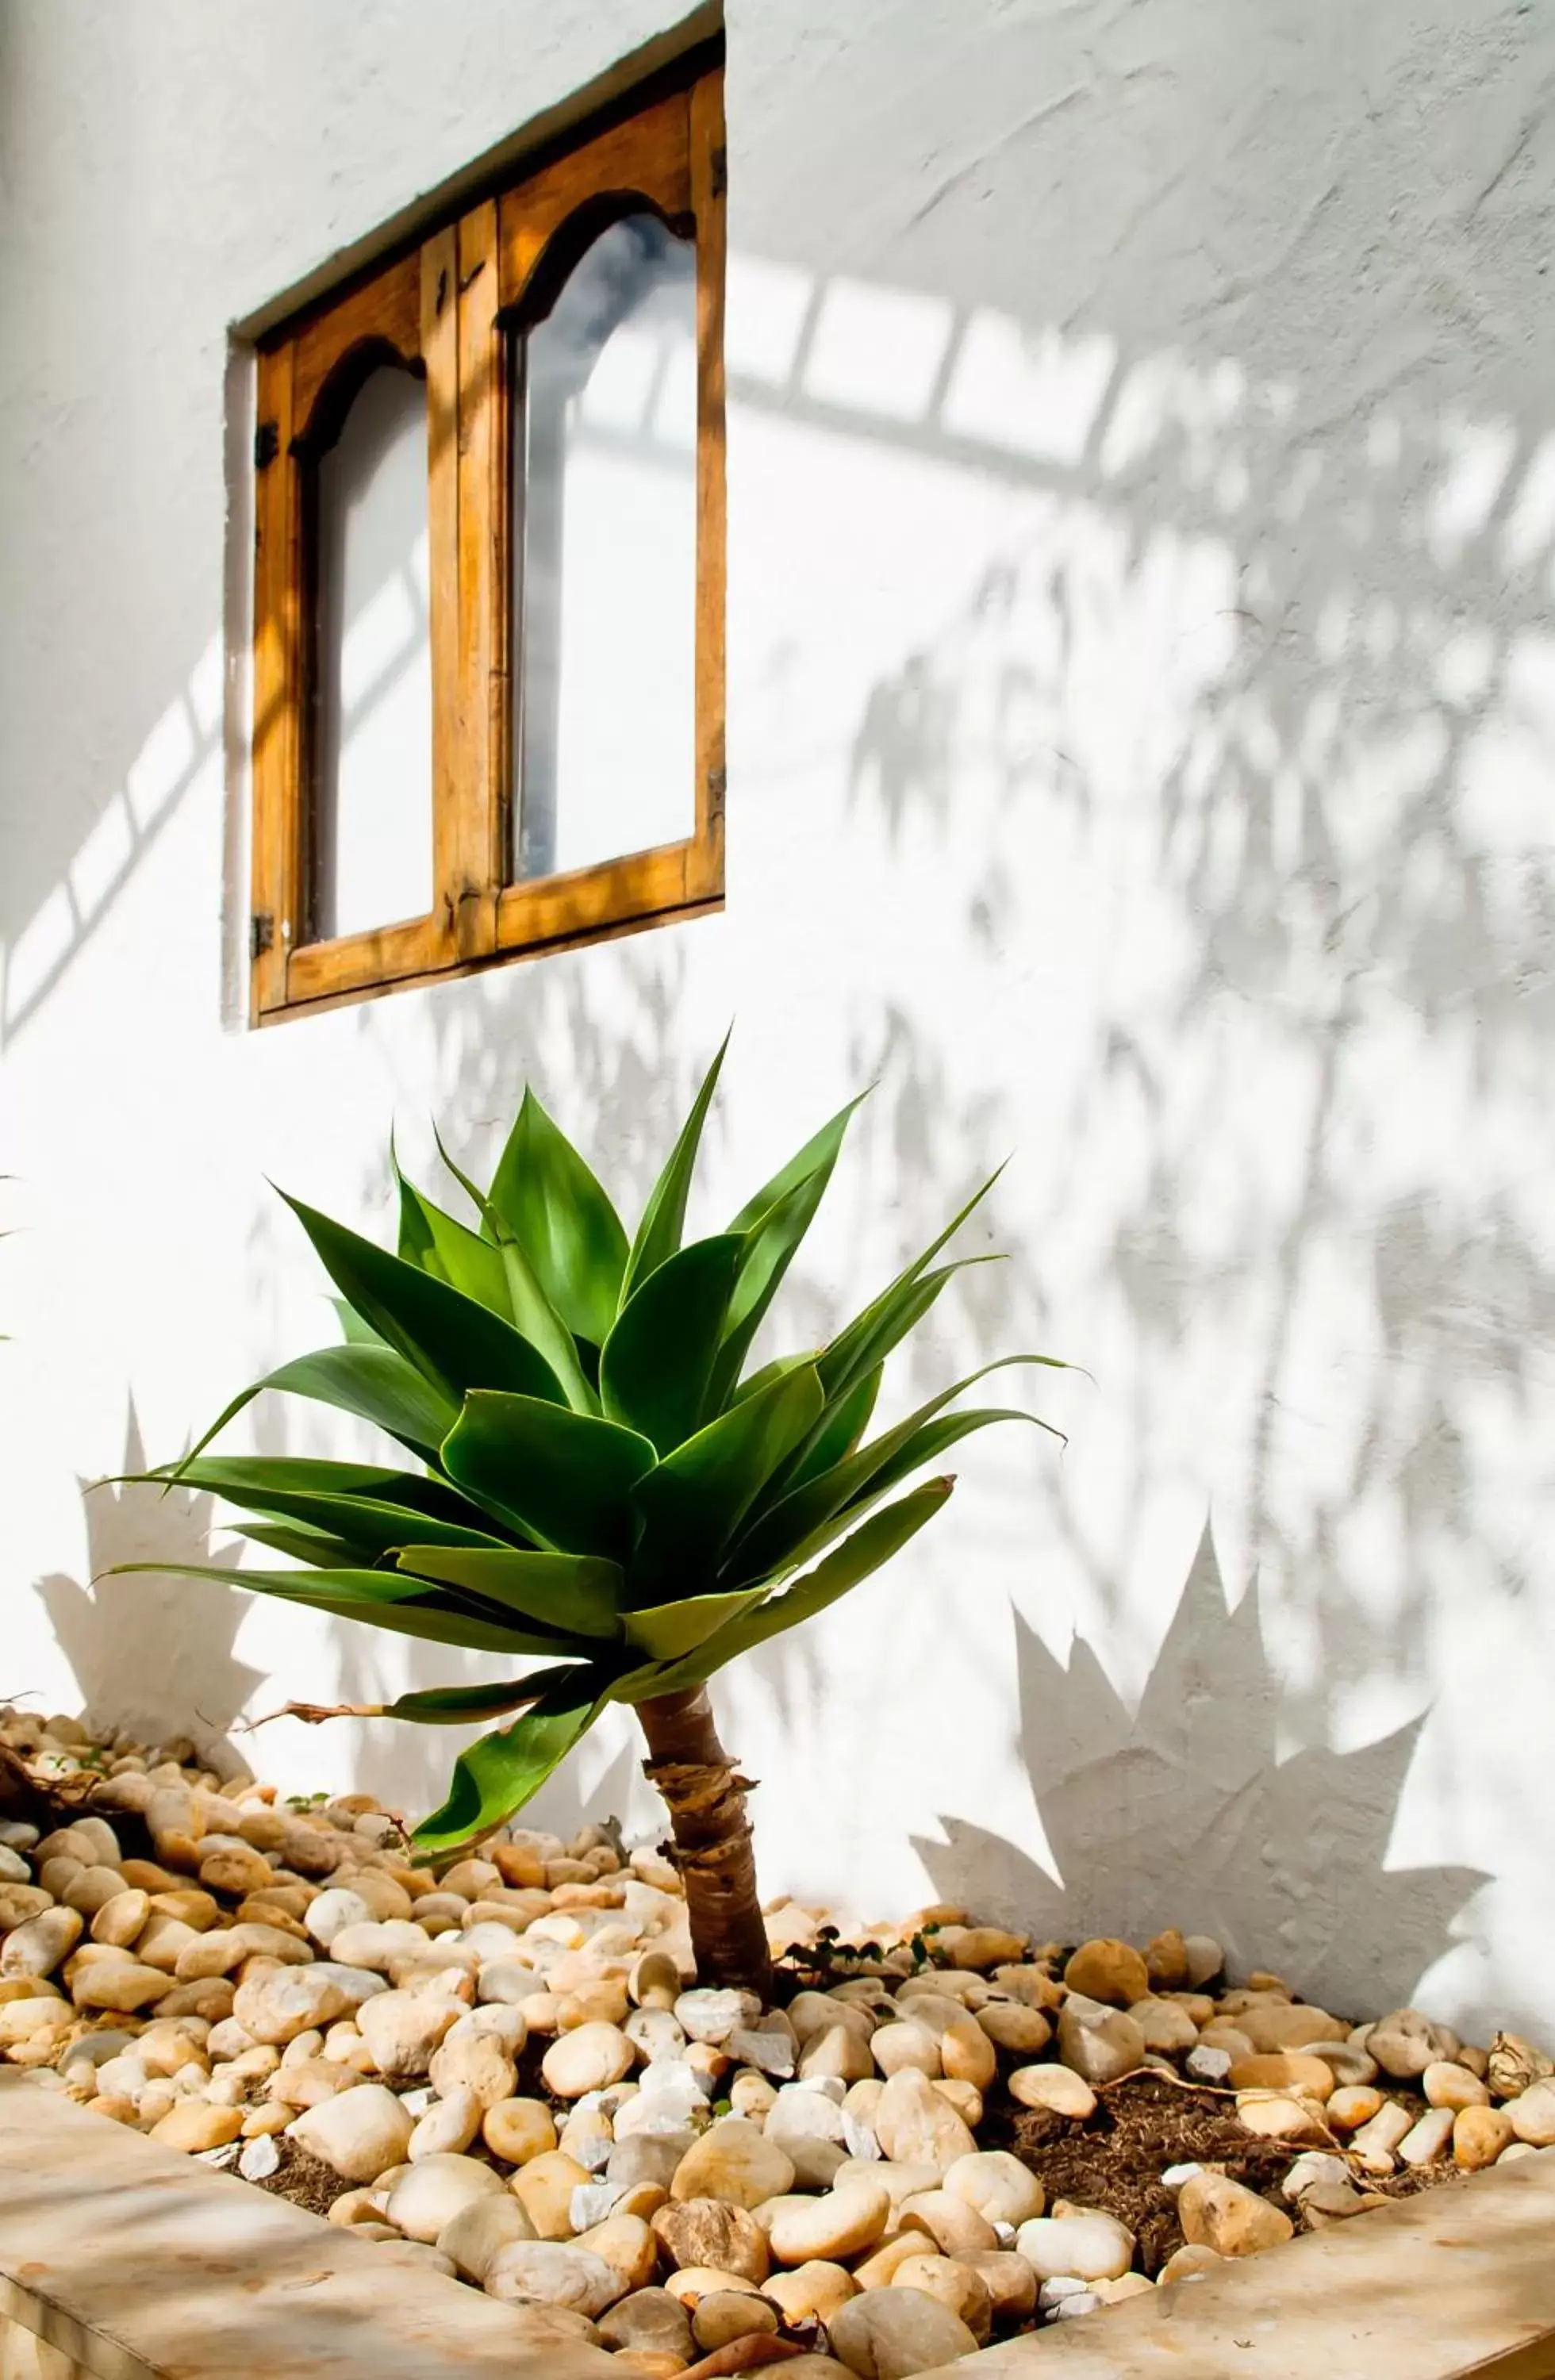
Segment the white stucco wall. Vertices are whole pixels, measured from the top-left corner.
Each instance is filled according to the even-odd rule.
[[[1552,1508],[1555,364],[1550,14],[1494,0],[730,0],[730,872],[724,917],[254,1035],[234,1022],[241,876],[239,519],[228,537],[225,472],[245,427],[225,329],[673,20],[673,0],[10,0],[0,18],[0,1172],[4,1170],[0,1373],[0,1694],[200,1731],[298,1693],[326,1700],[448,1674],[446,1660],[190,1585],[86,1583],[108,1560],[198,1551],[201,1512],[79,1488],[139,1444],[165,1457],[248,1376],[325,1335],[317,1276],[264,1176],[370,1227],[386,1224],[385,1135],[424,1159],[431,1113],[479,1164],[529,1074],[627,1200],[648,1183],[692,1081],[732,1014],[738,1025],[699,1211],[710,1222],[862,1080],[881,1079],[787,1303],[797,1342],[865,1293],[1008,1151],[988,1228],[1013,1257],[944,1300],[897,1394],[1024,1342],[1089,1366],[1039,1391],[1070,1447],[1010,1430],[971,1443],[951,1513],[847,1606],[723,1682],[725,1734],[754,1776],[765,1878],[878,1912],[952,1891],[1056,1932],[1204,1925],[1340,2004],[1421,1994],[1446,2016],[1555,2030]],[[443,1745],[381,1728],[311,1733],[279,1725],[255,1756],[293,1788],[358,1779],[416,1804],[435,1786]],[[590,1741],[549,1806],[621,1807],[632,1779],[625,1730]],[[344,1451],[346,1427],[295,1405],[255,1424],[267,1446]]]

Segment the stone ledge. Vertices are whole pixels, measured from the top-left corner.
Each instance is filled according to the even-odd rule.
[[[614,2360],[592,2348],[520,2350],[507,2312],[456,2281],[392,2266],[379,2246],[92,2114],[0,2069],[0,2370],[11,2380],[419,2380],[443,2370],[523,2380],[609,2380]],[[972,2380],[1282,2380],[1310,2373],[1315,2380],[1555,2380],[1555,2149],[1369,2214],[1074,2325],[1051,2327],[946,2367]]]
[[[443,2372],[525,2380],[609,2380],[613,2361],[597,2349],[519,2348],[510,2312],[455,2280],[391,2265],[376,2244],[131,2131],[0,2069],[0,2332],[8,2322],[52,2350],[28,2362],[0,2343],[4,2372],[71,2368],[96,2380],[420,2380]]]
[[[1070,2325],[1055,2325],[969,2357],[924,2380],[965,2374],[966,2380],[1464,2380],[1480,2374],[1504,2380],[1555,2380],[1555,2148],[1298,2238],[1197,2281],[1182,2283]]]

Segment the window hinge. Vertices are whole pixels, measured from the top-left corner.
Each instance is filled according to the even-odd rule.
[[[726,791],[726,771],[722,765],[709,770],[707,777],[707,787],[710,819],[712,823],[719,823],[723,820]]]
[[[279,437],[278,423],[273,419],[259,423],[254,439],[254,464],[256,469],[262,470],[274,461],[279,452]]]
[[[273,916],[270,913],[254,913],[250,919],[249,949],[251,961],[256,961],[273,947]]]
[[[727,194],[727,149],[721,145],[712,152],[711,170],[711,195],[716,199],[723,199]]]

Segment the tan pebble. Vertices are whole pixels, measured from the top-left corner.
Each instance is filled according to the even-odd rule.
[[[557,2134],[552,2112],[542,2100],[512,2096],[487,2107],[480,2128],[486,2145],[496,2156],[519,2167],[557,2147]]]
[[[939,2253],[954,2256],[990,2252],[999,2246],[999,2239],[991,2221],[968,2202],[944,2189],[915,2194],[902,2201],[895,2216],[903,2229],[916,2229],[926,2236]],[[1040,2192],[1038,2205],[1028,2208],[1025,2220],[1039,2211]],[[956,2161],[964,2167],[968,2160]]]
[[[1179,1989],[1190,1984],[1190,1975],[1186,1946],[1182,1933],[1174,1928],[1159,1933],[1148,1945],[1144,1955],[1151,1991],[1161,1992]]]
[[[1169,2286],[1181,2281],[1199,2278],[1221,2268],[1227,2260],[1217,2251],[1202,2241],[1180,2246],[1163,2264],[1157,2277],[1157,2286]]]
[[[836,2262],[866,2252],[880,2241],[892,2216],[893,2204],[889,2189],[869,2180],[856,2179],[834,2186],[823,2196],[811,2200],[794,2198],[772,2220],[769,2236],[772,2254],[778,2263],[792,2266],[813,2261]]]
[[[1255,2054],[1233,2061],[1226,2081],[1233,2091],[1287,2090],[1321,2103],[1330,2099],[1335,2087],[1333,2072],[1322,2058],[1299,2052]]]
[[[903,2262],[924,2252],[924,2234],[917,2228],[901,2232],[890,2239],[853,2268],[858,2289],[867,2290],[887,2287]]]
[[[935,1962],[980,1973],[1022,1960],[1028,1947],[1028,1937],[996,1927],[948,1924],[940,1927],[929,1946]]]
[[[699,2267],[732,2273],[755,2284],[764,2284],[771,2266],[768,2237],[750,2211],[721,2200],[701,2198],[663,2204],[650,2219],[650,2228],[674,2268]]]
[[[587,2169],[559,2151],[542,2152],[531,2157],[509,2178],[509,2187],[524,2205],[540,2240],[566,2240],[573,2236],[571,2207],[573,2191],[591,2179]]]
[[[1467,2105],[1455,2113],[1452,2129],[1452,2153],[1455,2163],[1465,2171],[1476,2171],[1494,2164],[1514,2138],[1512,2121],[1505,2110],[1480,2105]]]
[[[1506,2111],[1519,2142],[1538,2148],[1555,2145],[1555,2080],[1541,2080],[1507,2103]]]
[[[1197,2045],[1198,2028],[1185,2008],[1179,2001],[1152,1995],[1134,2004],[1127,2012],[1139,2026],[1147,2049],[1160,2055],[1174,2056],[1184,2053]]]
[[[1454,2111],[1451,2107],[1437,2107],[1431,2108],[1415,2123],[1399,2144],[1397,2154],[1402,2162],[1410,2166],[1427,2165],[1445,2154],[1452,2136]]]
[[[1154,2284],[1141,2273],[1130,2271],[1118,2277],[1093,2281],[1088,2286],[1104,2306],[1124,2302],[1128,2297],[1152,2293]]]
[[[944,2255],[934,2254],[907,2259],[893,2276],[892,2289],[916,2289],[933,2299],[964,2323],[979,2344],[986,2343],[991,2330],[992,2313],[991,2295],[987,2281],[975,2267]]]
[[[1253,2091],[1240,2094],[1236,2102],[1238,2120],[1243,2129],[1261,2138],[1294,2141],[1321,2140],[1327,2132],[1319,2107],[1314,2102],[1288,2094]]]
[[[601,2260],[615,2273],[622,2286],[619,2294],[632,2293],[652,2283],[659,2265],[659,2242],[649,2223],[640,2216],[617,2211],[578,2235],[575,2244]]]
[[[1047,2047],[1051,2038],[1051,2024],[1042,2011],[1014,2000],[989,2002],[976,2011],[976,2020],[996,2049],[1022,2058],[1033,2058]]]
[[[1064,1966],[1063,1981],[1070,1991],[1103,2004],[1126,2009],[1147,1997],[1150,1983],[1146,1960],[1127,1943],[1112,1937],[1096,1937],[1079,1946]]]
[[[1332,2093],[1325,2107],[1325,2117],[1330,2128],[1336,2131],[1354,2132],[1368,2123],[1379,2112],[1384,2104],[1383,2094],[1369,2085],[1342,2085]]]
[[[1203,2173],[1191,2177],[1178,2194],[1178,2217],[1187,2243],[1209,2246],[1224,2256],[1245,2256],[1292,2238],[1294,2227],[1288,2215],[1227,2176]]]
[[[762,2293],[777,2307],[786,2326],[808,2322],[830,2323],[842,2305],[856,2293],[862,2283],[842,2265],[830,2260],[811,2260],[793,2269],[771,2276],[762,2285]]]
[[[1083,2120],[1092,2114],[1097,2104],[1096,2094],[1084,2079],[1067,2067],[1054,2063],[1019,2068],[1008,2077],[1009,2095],[1024,2107],[1047,2109],[1075,2120]]]
[[[932,2080],[930,2086],[973,2132],[983,2119],[984,2105],[982,2093],[973,2084],[966,2081],[942,2076]]]
[[[1427,2067],[1422,2077],[1422,2089],[1428,2105],[1434,2108],[1459,2108],[1488,2106],[1490,2095],[1487,2084],[1456,2062],[1437,2061]]]
[[[237,2139],[243,2127],[240,2110],[190,2100],[175,2107],[152,2128],[150,2137],[164,2145],[195,2155],[219,2147]]]
[[[1235,2025],[1245,2035],[1255,2052],[1261,2053],[1302,2049],[1312,2042],[1343,2036],[1343,2028],[1322,2009],[1271,2000],[1242,2010],[1235,2017]]]
[[[988,2091],[997,2074],[997,2061],[992,2040],[975,2017],[968,2013],[958,2016],[944,2026],[939,2036],[939,2048],[944,2080],[970,2085],[980,2094]]]
[[[686,2266],[672,2273],[663,2284],[667,2293],[691,2313],[704,2297],[724,2290],[759,2294],[756,2285],[735,2275],[706,2267]]]
[[[696,2344],[708,2354],[745,2338],[774,2335],[779,2327],[779,2311],[765,2297],[747,2291],[713,2291],[699,2299],[691,2316]]]

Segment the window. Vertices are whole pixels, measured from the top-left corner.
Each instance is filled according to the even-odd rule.
[[[548,157],[262,341],[259,362],[256,495],[252,1011],[257,1021],[704,910],[722,901],[723,759],[723,132],[721,75],[714,69],[669,90]]]

